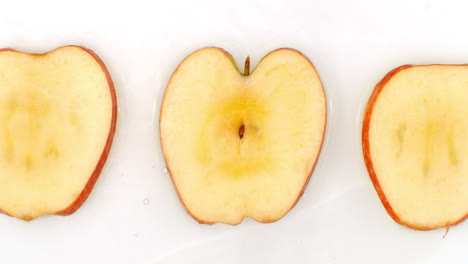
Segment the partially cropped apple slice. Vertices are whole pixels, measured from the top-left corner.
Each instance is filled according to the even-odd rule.
[[[390,72],[376,87],[368,103],[364,118],[362,139],[365,161],[372,181],[384,206],[391,217],[398,223],[417,230],[427,230],[452,226],[465,219],[468,212],[468,65],[442,65],[414,66],[404,65]]]
[[[110,76],[102,61],[90,50],[74,46],[66,46],[45,54],[27,54],[8,49],[0,50],[0,211],[9,215],[26,220],[30,220],[45,214],[67,215],[76,211],[88,197],[100,173],[107,158],[115,131],[117,108],[115,90]]]
[[[279,220],[294,206],[302,194],[315,165],[323,142],[326,120],[326,99],[319,76],[310,61],[296,50],[280,49],[272,52],[263,58],[253,73],[249,75],[249,59],[247,59],[243,76],[238,70],[232,57],[220,48],[206,48],[194,52],[181,63],[169,81],[161,107],[160,124],[160,135],[165,160],[180,198],[189,213],[200,223],[212,223],[219,222],[234,225],[239,224],[246,216],[265,223]]]

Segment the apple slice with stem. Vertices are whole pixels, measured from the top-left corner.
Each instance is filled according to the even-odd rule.
[[[115,131],[117,114],[117,102],[113,82],[104,64],[95,53],[86,48],[74,46],[65,46],[45,54],[28,54],[9,49],[0,50],[0,212],[25,220],[31,220],[45,214],[67,215],[76,211],[84,202],[93,188],[108,156]]]
[[[377,85],[369,100],[364,116],[362,138],[364,158],[370,177],[381,200],[389,215],[399,224],[418,230],[428,230],[456,225],[468,216],[468,140],[466,136],[468,132],[468,65],[430,65],[420,66],[404,65],[388,73]]]
[[[224,223],[234,225],[239,224],[246,217],[265,223],[276,221],[285,215],[296,203],[301,196],[317,161],[323,141],[326,124],[326,98],[320,79],[311,62],[298,51],[290,49],[278,49],[264,57],[254,71],[250,73],[250,59],[246,60],[244,74],[239,72],[232,57],[224,50],[217,48],[204,48],[193,53],[182,62],[172,76],[167,86],[161,108],[160,119],[160,137],[165,160],[179,197],[188,212],[200,223]]]

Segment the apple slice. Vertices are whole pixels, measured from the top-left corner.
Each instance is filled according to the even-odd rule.
[[[85,48],[73,46],[66,46],[45,54],[27,54],[8,49],[0,50],[0,212],[25,220],[31,220],[45,214],[67,215],[76,211],[85,201],[92,189],[101,171],[108,156],[115,130],[117,113],[117,105],[116,96],[112,80],[105,66],[95,53]]]
[[[231,55],[219,48],[204,48],[193,53],[181,63],[169,81],[161,107],[160,120],[160,137],[164,156],[179,197],[189,213],[200,223],[224,223],[234,225],[239,224],[246,217],[265,223],[276,221],[285,215],[295,204],[302,195],[319,155],[323,140],[326,123],[326,98],[320,79],[311,62],[298,51],[287,49],[275,50],[263,58],[253,73],[249,75],[249,57],[246,61],[244,75],[240,74]]]
[[[398,223],[413,229],[426,230],[453,226],[465,219],[468,213],[468,140],[466,136],[468,132],[468,65],[439,65],[417,66],[404,65],[390,72],[377,85],[368,103],[364,117],[362,139],[365,162],[372,181],[381,200],[389,215]]]

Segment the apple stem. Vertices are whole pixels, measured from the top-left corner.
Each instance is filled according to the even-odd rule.
[[[246,76],[248,76],[250,73],[250,57],[248,56],[245,61],[244,74]]]
[[[448,233],[451,226],[449,225],[447,226],[446,227],[446,231],[444,235],[443,236],[444,239]]]

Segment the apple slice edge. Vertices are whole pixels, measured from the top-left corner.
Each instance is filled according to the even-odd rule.
[[[393,69],[384,76],[377,84],[373,90],[371,95],[368,101],[364,112],[364,116],[362,124],[362,148],[364,160],[369,176],[382,204],[384,207],[388,215],[397,223],[411,229],[421,231],[427,231],[442,228],[446,228],[446,232],[444,236],[447,234],[450,228],[462,222],[468,218],[468,214],[454,222],[432,227],[412,225],[402,220],[396,213],[389,202],[377,179],[377,176],[374,169],[371,157],[371,151],[369,141],[369,129],[374,106],[380,93],[389,81],[397,74],[409,68],[429,66],[468,66],[464,64],[433,64],[421,65],[405,64]]]
[[[301,52],[292,48],[279,48],[269,52],[259,61],[252,71],[250,71],[251,66],[250,61],[250,56],[246,57],[244,64],[244,71],[241,71],[231,54],[222,48],[211,46],[206,46],[208,47],[201,48],[191,53],[182,60],[180,62],[167,82],[166,88],[180,68],[181,65],[191,56],[200,51],[207,49],[214,49],[223,53],[231,62],[240,75],[245,76],[251,75],[264,58],[275,52],[283,50],[288,50],[297,53],[305,59],[306,59],[317,76],[319,80],[325,103],[325,116],[324,120],[325,124],[323,129],[322,138],[319,149],[306,180],[296,199],[288,210],[279,218],[269,221],[256,221],[260,223],[273,223],[285,217],[295,206],[303,195],[308,185],[313,172],[322,153],[322,149],[324,144],[327,129],[328,117],[328,103],[326,93],[321,79],[319,74],[311,60]],[[161,136],[160,137],[161,148],[166,167],[177,195],[185,210],[192,218],[200,224],[212,225],[218,223],[203,220],[193,215],[187,207],[177,187],[176,187],[174,179],[171,172],[171,169],[166,159],[166,157]],[[162,100],[159,118],[159,134],[161,135],[161,119],[164,109],[163,104],[166,94],[165,90]],[[239,223],[228,225],[235,226],[241,224],[246,217],[244,216]]]
[[[98,63],[106,78],[110,91],[112,103],[112,114],[111,124],[105,146],[97,164],[93,172],[85,186],[76,199],[68,207],[53,213],[48,213],[51,215],[59,215],[64,216],[72,214],[80,208],[86,200],[93,189],[107,160],[113,142],[114,134],[115,136],[117,118],[118,108],[117,98],[114,84],[110,74],[106,66],[99,56],[92,50],[82,46],[74,45],[65,45],[44,53],[25,53],[12,48],[4,48],[0,49],[0,53],[7,51],[40,56],[44,56],[60,49],[72,47],[81,49],[89,54]],[[0,213],[13,217],[16,217],[1,208]],[[20,218],[21,220],[30,221],[40,217],[40,216],[28,218]]]

